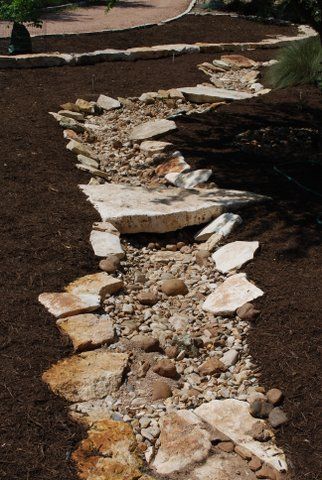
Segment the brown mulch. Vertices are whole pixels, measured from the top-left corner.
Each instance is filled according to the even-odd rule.
[[[228,16],[216,16],[208,15],[204,16],[188,15],[178,20],[161,26],[155,26],[121,32],[109,32],[58,37],[46,36],[33,38],[33,48],[35,53],[42,52],[59,52],[68,53],[73,52],[78,53],[104,49],[108,48],[125,49],[133,47],[180,43],[187,43],[191,44],[197,42],[221,43],[240,42],[255,42],[281,35],[293,36],[297,34],[297,28],[293,26],[267,24],[249,20],[235,18]],[[7,54],[8,39],[0,39],[0,54]]]
[[[1,243],[2,251],[0,295],[1,326],[0,333],[1,364],[0,369],[0,479],[75,480],[76,476],[69,459],[71,451],[84,433],[68,419],[65,402],[50,393],[40,378],[43,371],[56,361],[71,352],[56,331],[54,319],[38,305],[37,295],[44,290],[61,290],[66,283],[98,268],[87,239],[96,214],[77,189],[77,184],[89,179],[74,168],[74,156],[66,151],[60,129],[47,112],[58,109],[59,104],[81,97],[91,99],[102,93],[118,96],[136,95],[149,90],[195,84],[206,79],[195,65],[214,57],[207,55],[189,55],[182,57],[145,62],[102,64],[92,66],[14,71],[0,71],[1,99],[0,139],[1,147]],[[270,125],[286,124],[318,126],[321,113],[321,94],[312,87],[279,92],[248,102],[239,102],[203,117],[177,120],[179,131],[172,138],[195,165],[210,165],[214,170],[214,178],[220,186],[248,189],[272,195],[274,201],[243,213],[244,224],[236,238],[258,239],[262,245],[261,253],[247,269],[251,278],[267,292],[265,298],[259,302],[263,314],[250,335],[251,352],[263,371],[263,383],[268,386],[280,386],[286,395],[286,409],[292,421],[280,433],[279,442],[285,447],[294,466],[294,479],[316,480],[319,476],[318,447],[322,444],[317,430],[318,386],[319,366],[317,356],[318,319],[321,307],[321,283],[318,278],[321,261],[321,238],[316,219],[321,209],[316,198],[301,191],[273,172],[272,163],[276,164],[279,158],[264,158],[260,155],[242,154],[231,146],[232,139],[239,131]],[[319,189],[320,171],[297,167],[291,171],[312,188]],[[91,92],[93,73],[96,80],[96,93]],[[293,151],[287,151],[290,160]]]

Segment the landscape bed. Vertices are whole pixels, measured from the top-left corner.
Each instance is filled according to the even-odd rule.
[[[2,113],[0,138],[2,147],[1,179],[3,196],[1,204],[3,222],[1,275],[5,282],[1,285],[2,337],[1,382],[3,386],[0,406],[2,417],[1,434],[3,439],[0,472],[2,478],[13,480],[27,478],[72,480],[77,478],[70,460],[71,452],[84,433],[68,419],[64,402],[52,394],[41,381],[41,372],[70,352],[70,347],[63,344],[52,319],[37,302],[37,295],[45,290],[58,290],[74,278],[96,271],[97,264],[88,241],[91,225],[98,218],[77,187],[77,183],[86,183],[90,177],[75,170],[73,158],[67,151],[59,128],[48,114],[62,103],[79,98],[96,99],[99,93],[120,96],[138,95],[145,91],[195,84],[207,80],[195,65],[215,58],[209,55],[191,55],[184,57],[135,63],[130,67],[124,62],[86,67],[0,72],[0,82],[3,93],[0,101]],[[321,435],[316,425],[316,413],[318,406],[319,365],[317,351],[311,339],[317,339],[320,308],[316,300],[322,296],[318,267],[321,260],[321,232],[317,220],[321,214],[321,199],[299,188],[272,169],[276,165],[313,190],[319,190],[320,166],[306,166],[302,161],[317,151],[317,143],[309,144],[298,156],[299,146],[285,146],[285,158],[272,148],[270,157],[259,149],[254,152],[235,138],[238,134],[250,130],[250,142],[253,130],[269,127],[285,127],[319,129],[322,104],[320,91],[313,87],[302,87],[272,93],[264,97],[221,107],[213,113],[177,119],[178,132],[166,138],[175,143],[193,165],[212,168],[214,181],[221,187],[244,189],[271,196],[274,201],[242,212],[244,222],[234,239],[258,239],[263,248],[257,259],[246,271],[267,294],[258,304],[263,313],[250,334],[251,353],[261,369],[265,386],[282,388],[286,397],[285,407],[291,423],[281,430],[279,441],[294,466],[293,478],[318,479],[320,474],[318,449],[321,445]],[[175,234],[176,239],[189,240],[196,228]],[[154,236],[131,236],[133,242],[150,242]],[[158,243],[169,243],[173,234],[158,236]],[[91,92],[92,74],[96,76],[96,92]],[[296,156],[297,164],[285,167]],[[282,141],[288,140],[283,130]]]
[[[292,25],[274,25],[226,16],[216,16],[208,15],[202,16],[189,15],[170,23],[162,25],[116,32],[108,32],[88,34],[59,36],[45,36],[33,38],[33,53],[53,52],[70,53],[80,53],[109,48],[124,49],[135,47],[182,43],[206,42],[211,43],[250,42],[258,42],[265,39],[269,39],[279,35],[295,36],[299,33],[297,27]],[[0,54],[7,54],[8,39],[0,39]]]

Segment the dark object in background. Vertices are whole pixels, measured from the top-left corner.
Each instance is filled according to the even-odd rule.
[[[32,53],[32,47],[31,38],[28,29],[22,24],[14,22],[11,35],[10,42],[8,49],[9,54],[14,55]]]

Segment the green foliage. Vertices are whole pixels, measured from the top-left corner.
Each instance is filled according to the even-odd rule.
[[[267,76],[268,83],[274,88],[283,88],[300,84],[311,83],[316,83],[320,84],[322,77],[322,49],[320,41],[318,37],[312,37],[304,40],[295,42],[289,46],[282,49],[278,58],[278,63],[270,67]]]
[[[6,21],[12,21],[18,23],[30,23],[36,26],[41,26],[40,14],[41,15],[42,0],[0,0],[0,19]]]

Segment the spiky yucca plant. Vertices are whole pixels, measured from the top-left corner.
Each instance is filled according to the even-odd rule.
[[[322,46],[318,37],[312,37],[304,40],[295,42],[288,46],[282,49],[277,59],[278,63],[270,67],[267,74],[267,82],[274,88],[283,88],[300,84],[311,83],[316,83],[321,84],[322,78]]]

